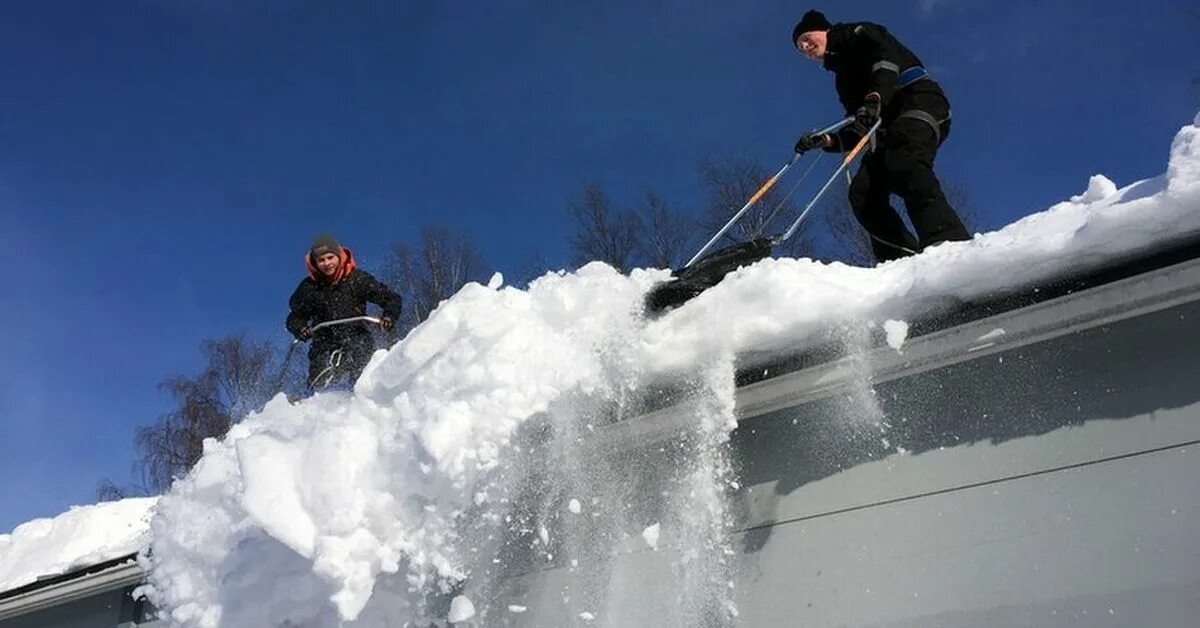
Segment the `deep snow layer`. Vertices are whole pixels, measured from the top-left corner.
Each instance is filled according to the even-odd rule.
[[[33,582],[40,578],[58,575],[141,551],[148,541],[149,524],[155,498],[132,498],[119,501],[75,507],[53,518],[36,519],[17,526],[11,534],[0,535],[0,592],[11,590]]]

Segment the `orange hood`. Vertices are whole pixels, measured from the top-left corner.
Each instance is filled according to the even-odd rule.
[[[340,250],[340,258],[341,262],[335,275],[331,278],[323,274],[316,266],[309,253],[304,254],[304,258],[306,269],[310,278],[314,280],[320,280],[331,281],[331,283],[337,283],[347,277],[356,267],[356,263],[351,250],[342,246]]]

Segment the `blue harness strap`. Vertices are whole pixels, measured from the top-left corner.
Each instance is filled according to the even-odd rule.
[[[921,80],[929,77],[929,73],[922,66],[914,66],[904,70],[899,74],[898,83],[898,88],[905,88]]]

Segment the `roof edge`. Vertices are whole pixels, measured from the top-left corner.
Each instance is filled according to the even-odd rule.
[[[0,621],[71,602],[80,599],[139,583],[146,574],[136,560],[136,554],[128,554],[123,556],[59,575],[43,579],[0,593]]]

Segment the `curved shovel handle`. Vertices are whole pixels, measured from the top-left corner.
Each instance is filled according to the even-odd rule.
[[[369,322],[379,324],[383,321],[380,318],[372,316],[358,316],[332,320],[319,323],[309,328],[310,333],[314,333],[323,328],[344,324],[356,322]],[[297,344],[304,341],[298,338],[293,340],[293,345]]]

